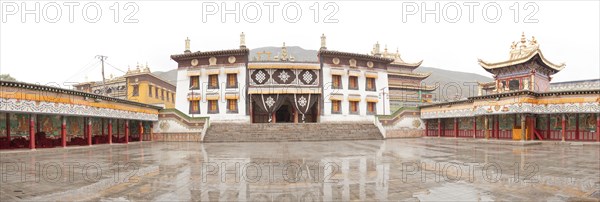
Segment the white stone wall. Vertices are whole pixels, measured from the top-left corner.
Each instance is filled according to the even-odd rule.
[[[189,102],[187,98],[188,93],[192,92],[189,88],[190,78],[187,73],[189,69],[179,69],[177,75],[177,84],[176,109],[192,117],[210,117],[210,120],[218,122],[223,121],[249,122],[250,117],[246,115],[245,89],[246,77],[246,68],[244,64],[236,64],[236,65],[201,66],[192,71],[200,70],[200,90],[192,90],[195,92],[200,92],[202,96],[200,103],[200,114],[189,114]],[[238,113],[235,114],[227,113],[227,101],[225,98],[226,93],[236,93],[240,95],[238,101]],[[206,94],[213,94],[217,92],[220,96],[218,103],[219,113],[217,114],[208,114],[208,103],[206,99]],[[240,71],[237,75],[238,87],[234,89],[226,88],[227,76],[224,69],[231,69],[236,68]],[[219,89],[208,89],[208,72],[214,69],[219,69],[220,71],[218,76],[219,84]]]
[[[321,122],[347,121],[374,121],[374,115],[367,115],[367,105],[366,96],[377,96],[380,101],[376,103],[377,115],[390,114],[389,90],[387,89],[388,83],[387,71],[383,70],[372,69],[352,68],[348,66],[338,67],[332,67],[336,69],[343,69],[345,74],[341,75],[342,85],[342,89],[332,89],[331,87],[332,83],[331,66],[324,64],[323,67],[323,81],[324,89],[323,93],[324,103],[324,110],[321,118]],[[343,99],[341,102],[341,114],[332,114],[331,108],[332,107],[330,98],[331,94],[343,94]],[[351,94],[357,94],[361,96],[361,100],[359,103],[359,114],[350,114],[348,96]],[[376,87],[377,91],[366,91],[366,81],[365,72],[377,72]],[[349,77],[348,71],[351,69],[360,71],[360,75],[358,77],[358,90],[348,90],[349,81],[348,83]],[[383,97],[380,90],[385,87],[386,95]]]

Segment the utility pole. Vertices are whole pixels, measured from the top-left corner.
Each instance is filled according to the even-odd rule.
[[[102,95],[105,95],[106,89],[105,79],[104,68],[104,60],[107,59],[107,56],[100,55],[96,55],[96,58],[100,59],[101,63],[102,82],[102,86],[103,90],[102,91]]]

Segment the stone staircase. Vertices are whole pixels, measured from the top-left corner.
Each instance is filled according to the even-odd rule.
[[[204,142],[263,142],[296,141],[323,141],[346,140],[378,140],[383,138],[378,128],[372,123],[365,122],[363,123],[301,123],[297,124],[291,123],[276,123],[272,124],[266,123],[216,123],[212,122],[204,138]]]

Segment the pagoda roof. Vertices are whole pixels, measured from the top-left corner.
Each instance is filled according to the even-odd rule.
[[[389,86],[389,88],[398,89],[418,90],[428,91],[432,91],[438,88],[435,86],[426,86],[412,85],[400,84],[396,84],[390,83]]]
[[[244,55],[249,53],[249,49],[245,48],[241,48],[243,49],[234,49],[224,50],[210,51],[200,52],[200,51],[188,53],[171,55],[171,59],[175,60],[184,59],[189,59],[199,57],[223,56],[238,55]]]
[[[388,75],[399,76],[406,77],[417,78],[424,79],[430,76],[432,74],[430,73],[419,73],[413,72],[409,73],[403,72],[388,72]]]
[[[526,44],[527,40],[526,41],[525,37],[523,33],[520,43],[520,47],[517,47],[518,43],[513,42],[510,53],[510,59],[505,61],[499,62],[488,62],[478,58],[479,65],[483,67],[487,72],[493,73],[493,70],[512,66],[525,63],[532,60],[538,60],[542,66],[550,70],[553,74],[558,72],[565,68],[565,63],[557,64],[553,63],[546,59],[542,53],[537,42],[533,36],[529,41],[529,45]]]
[[[354,53],[337,51],[322,49],[323,50],[319,50],[318,55],[329,55],[347,57],[355,58],[360,59],[376,61],[383,62],[388,64],[394,61],[393,59],[365,54]]]

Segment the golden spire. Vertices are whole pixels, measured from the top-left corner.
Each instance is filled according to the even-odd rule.
[[[240,49],[246,48],[245,37],[245,36],[244,32],[241,32],[240,37]]]
[[[327,49],[326,46],[326,35],[325,37],[324,32],[321,37],[321,49]]]
[[[524,48],[526,47],[526,38],[524,32],[522,32],[521,39],[520,43],[521,41],[521,46],[519,47]]]
[[[187,36],[186,38],[185,43],[185,49],[184,53],[191,53],[190,48],[190,40]]]

